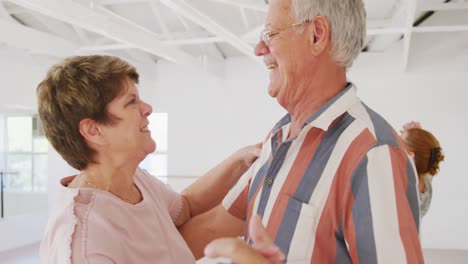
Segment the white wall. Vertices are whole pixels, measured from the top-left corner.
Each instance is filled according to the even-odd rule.
[[[434,196],[432,206],[427,216],[423,219],[422,232],[423,246],[427,248],[445,248],[468,249],[468,206],[464,201],[464,186],[468,186],[468,177],[464,176],[464,152],[468,147],[464,137],[468,132],[467,117],[468,109],[462,100],[466,94],[468,76],[463,70],[468,61],[467,55],[460,54],[452,60],[439,54],[430,54],[420,51],[411,55],[422,58],[418,64],[411,63],[407,73],[403,73],[399,66],[400,58],[391,53],[380,56],[362,56],[348,75],[358,86],[358,93],[365,102],[383,115],[397,128],[409,120],[418,120],[439,138],[447,158],[441,167],[441,173],[434,181]],[[228,59],[225,66],[226,77],[219,78],[198,69],[160,62],[156,69],[145,69],[140,89],[143,98],[153,105],[155,111],[169,112],[169,175],[174,176],[197,176],[239,147],[263,140],[269,130],[284,113],[277,103],[268,97],[266,89],[268,74],[265,68],[247,59]],[[35,86],[45,72],[45,64],[21,55],[15,56],[0,52],[0,72],[3,82],[1,90],[0,103],[35,105]],[[7,223],[3,220],[0,224],[0,246],[2,241],[4,227]],[[60,164],[63,168],[54,177],[64,176],[67,166]],[[432,61],[429,55],[444,59]]]
[[[0,91],[0,111],[4,112],[17,111],[27,111],[25,112],[35,111],[36,107],[35,93],[37,85],[45,74],[52,61],[43,59],[45,58],[28,55],[21,50],[7,49],[3,47],[0,50],[0,76],[2,81]]]
[[[41,192],[5,192],[4,195],[4,213],[5,217],[24,214],[29,214],[35,212],[43,212],[48,206],[48,197],[47,193]]]
[[[170,176],[190,176],[199,175],[208,170],[212,165],[221,160],[240,147],[262,141],[275,122],[284,114],[283,108],[277,107],[276,102],[267,96],[266,87],[267,75],[262,66],[243,59],[231,59],[226,62],[226,76],[222,79],[200,70],[163,62],[158,64],[157,79],[153,101],[154,111],[168,112],[169,123],[168,170]]]

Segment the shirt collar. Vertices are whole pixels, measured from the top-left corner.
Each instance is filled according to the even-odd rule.
[[[340,116],[346,112],[354,104],[359,101],[359,99],[356,94],[356,88],[352,83],[348,83],[347,87],[321,107],[314,113],[308,118],[304,125],[310,125],[321,129],[327,131],[333,121]]]
[[[356,94],[356,88],[353,83],[348,83],[346,87],[338,94],[322,106],[308,118],[304,124],[304,126],[311,126],[319,128],[325,131],[327,131],[333,121],[347,111],[352,105],[356,103],[359,99]],[[289,113],[288,113],[276,124],[272,131],[275,133],[277,130],[291,122],[291,117]]]

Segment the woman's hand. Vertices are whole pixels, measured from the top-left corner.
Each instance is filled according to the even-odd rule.
[[[239,238],[223,238],[215,240],[208,244],[204,251],[206,256],[212,258],[223,257],[231,259],[233,263],[240,264],[248,263],[263,264],[275,264],[284,263],[285,258],[283,253],[281,251],[273,242],[263,226],[259,217],[254,215],[250,221],[249,228],[253,243],[251,248],[246,242]]]
[[[258,144],[253,145],[242,148],[238,150],[235,154],[238,159],[244,161],[245,165],[249,168],[253,163],[260,155],[261,153],[262,143],[258,143]]]

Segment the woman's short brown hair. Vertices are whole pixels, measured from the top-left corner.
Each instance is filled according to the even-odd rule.
[[[417,171],[418,175],[422,175],[428,173],[433,176],[437,174],[439,170],[439,163],[444,160],[445,156],[442,152],[442,149],[438,141],[433,134],[424,129],[418,128],[410,128],[405,131],[405,135],[403,138],[407,146],[409,151],[414,153],[414,158]]]
[[[48,72],[46,78],[37,86],[38,109],[39,115],[43,125],[46,136],[51,144],[64,159],[73,167],[79,170],[86,168],[88,164],[94,162],[95,150],[88,146],[79,131],[80,121],[87,118],[106,124],[112,123],[115,119],[108,113],[107,108],[109,103],[125,91],[124,80],[129,77],[133,82],[138,83],[139,75],[134,67],[117,57],[93,55],[94,56],[77,56],[68,58],[59,64],[52,67]]]

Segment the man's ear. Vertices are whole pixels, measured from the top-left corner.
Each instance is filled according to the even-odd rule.
[[[310,24],[309,28],[313,31],[310,35],[310,41],[312,48],[312,52],[315,57],[321,54],[326,51],[329,45],[331,37],[330,26],[328,21],[325,17],[321,16],[316,16]]]
[[[79,130],[81,135],[88,141],[95,144],[102,144],[103,140],[101,132],[99,128],[99,124],[95,121],[89,118],[84,118],[86,119],[81,120],[79,124]]]

